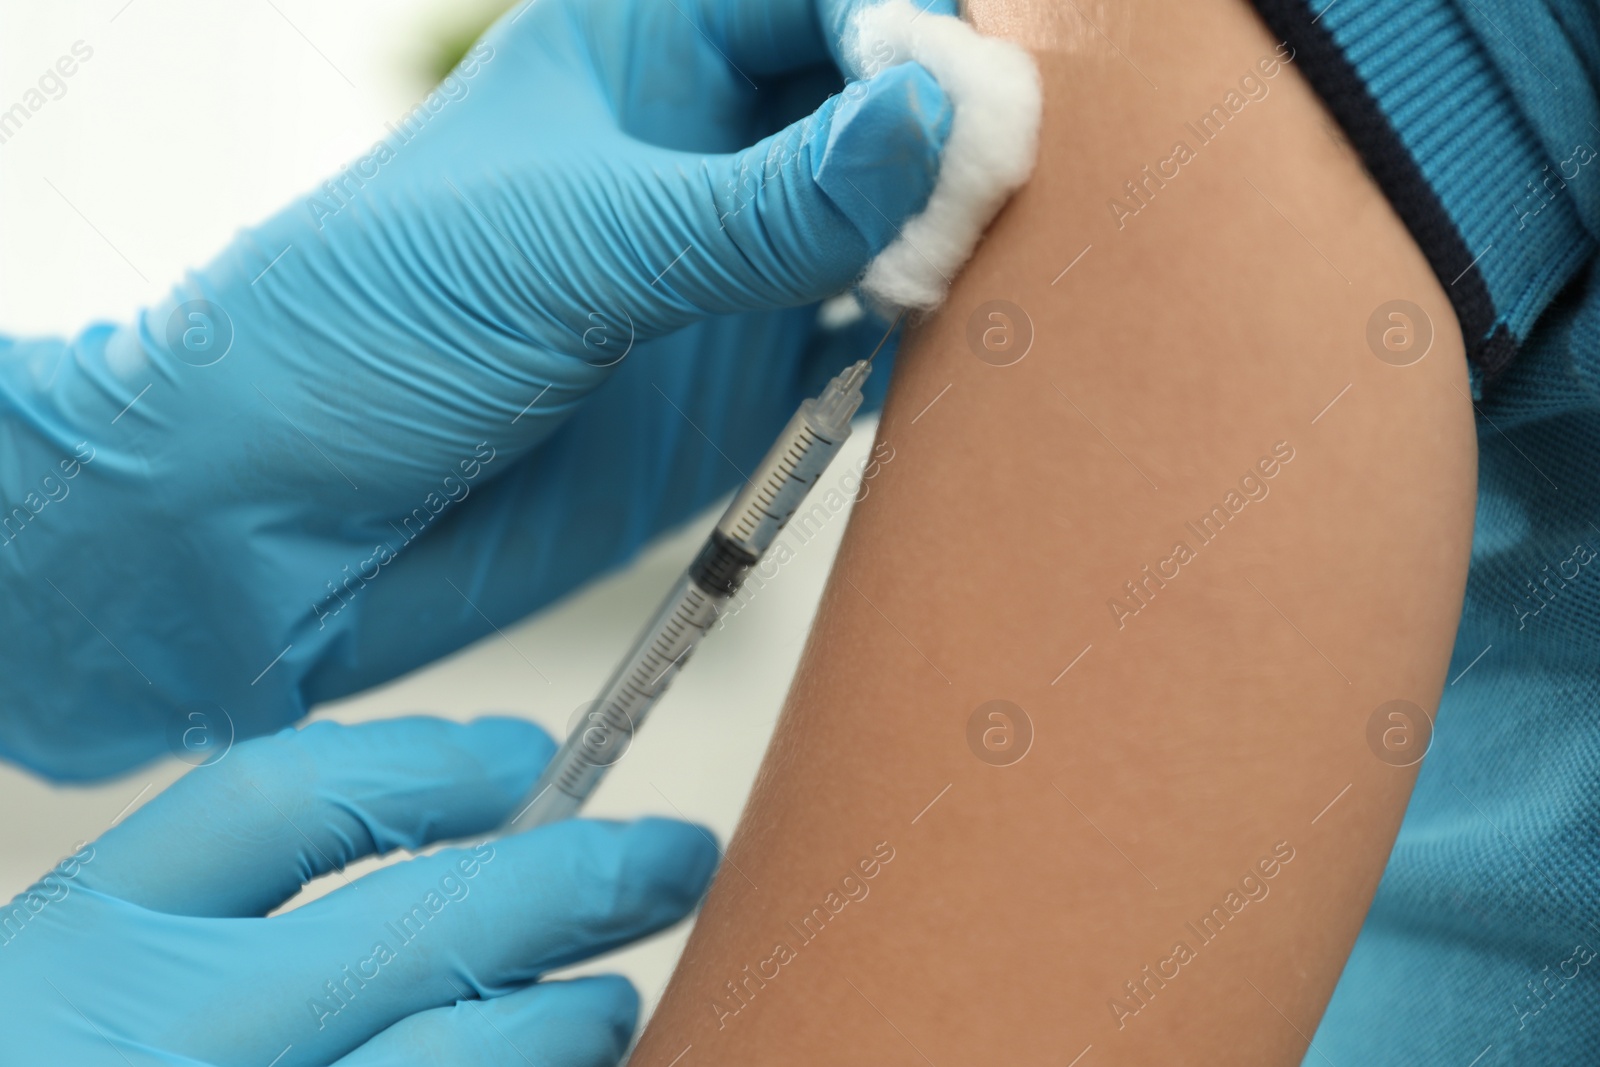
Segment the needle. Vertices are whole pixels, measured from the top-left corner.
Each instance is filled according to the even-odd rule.
[[[898,312],[879,342],[865,362],[870,366],[876,356],[900,323],[905,314],[905,309]]]

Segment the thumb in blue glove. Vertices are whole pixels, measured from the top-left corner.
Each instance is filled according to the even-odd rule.
[[[213,765],[199,767],[0,911],[0,998],[7,1006],[7,1051],[16,1062],[101,1067],[208,1064],[217,1067],[361,1067],[420,1063],[482,1067],[599,1067],[615,1063],[627,1048],[637,1017],[637,995],[621,977],[539,982],[544,972],[612,949],[676,922],[698,903],[718,859],[710,834],[686,824],[652,818],[626,825],[578,819],[473,847],[451,848],[378,870],[296,910],[265,918],[310,879],[368,855],[491,831],[514,811],[554,746],[538,727],[513,719],[484,719],[466,726],[413,717],[347,728],[324,722],[244,744]]]

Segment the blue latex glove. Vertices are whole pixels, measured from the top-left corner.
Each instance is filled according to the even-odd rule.
[[[718,857],[709,833],[687,824],[651,818],[629,825],[575,819],[482,845],[451,848],[378,870],[286,914],[264,918],[310,879],[370,854],[490,831],[519,805],[554,746],[538,727],[515,719],[483,719],[469,725],[412,717],[348,728],[324,722],[241,745],[217,763],[197,768],[94,843],[83,846],[0,913],[0,1002],[6,1006],[5,1062],[66,1067],[391,1065],[589,1067],[616,1063],[629,1044],[639,1005],[632,986],[619,976],[537,983],[541,972],[601,953],[676,922],[697,905]]]
[[[401,121],[387,143],[234,244],[131,327],[95,326],[74,340],[0,344],[0,674],[11,683],[0,731],[0,754],[58,778],[100,777],[161,753],[198,723],[249,737],[297,720],[311,704],[389,679],[521,617],[605,569],[735,485],[807,390],[862,353],[878,323],[834,335],[816,328],[815,302],[846,287],[928,197],[950,116],[945,96],[920,66],[896,66],[806,112],[841,82],[835,62],[845,0],[541,0],[503,19],[423,108]]]

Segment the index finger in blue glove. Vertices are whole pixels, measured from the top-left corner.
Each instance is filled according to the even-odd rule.
[[[722,313],[793,306],[828,297],[854,281],[862,263],[894,240],[904,220],[922,209],[932,191],[954,111],[943,91],[925,68],[909,63],[891,68],[829,100],[811,116],[739,154],[703,158],[695,173],[681,173],[673,193],[688,224],[690,248],[679,268],[662,276],[662,283],[691,310]]]
[[[243,744],[215,764],[197,767],[98,841],[96,865],[85,870],[84,885],[154,911],[195,916],[261,916],[280,905],[313,878],[366,856],[491,831],[515,811],[555,747],[538,725],[511,718],[486,718],[464,725],[433,718],[411,717],[348,727],[326,721]]]
[[[620,343],[596,350],[597,320],[609,334],[645,341],[714,315],[795,307],[824,299],[851,285],[871,258],[894,240],[902,223],[927,205],[954,113],[941,87],[922,66],[906,62],[827,99],[816,112],[739,152],[705,155],[604,138],[575,158],[532,160],[516,172],[463,176],[452,183],[459,202],[440,202],[436,256],[447,276],[484,276],[483,289],[511,321],[557,351],[608,366],[626,350]],[[544,200],[605,208],[532,216],[526,205]],[[549,372],[540,363],[495,367],[507,382]],[[581,250],[585,289],[572,289],[574,250]],[[502,260],[487,276],[485,250]],[[492,350],[487,340],[473,358],[484,361]],[[570,394],[557,393],[544,406],[559,406]],[[599,376],[588,374],[579,388],[592,389]]]
[[[446,849],[377,871],[273,920],[277,961],[258,975],[263,1002],[309,1005],[303,1016],[303,1041],[337,1045],[352,1035],[370,1035],[408,1016],[468,998],[490,999],[523,987],[550,970],[600,954],[678,922],[698,903],[715,869],[719,851],[706,830],[673,820],[650,818],[627,824],[570,819],[472,848]]]

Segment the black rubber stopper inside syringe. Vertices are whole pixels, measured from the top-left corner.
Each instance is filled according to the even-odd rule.
[[[688,570],[690,577],[706,592],[730,597],[737,591],[749,569],[758,561],[759,557],[731,540],[720,529],[714,531]]]

